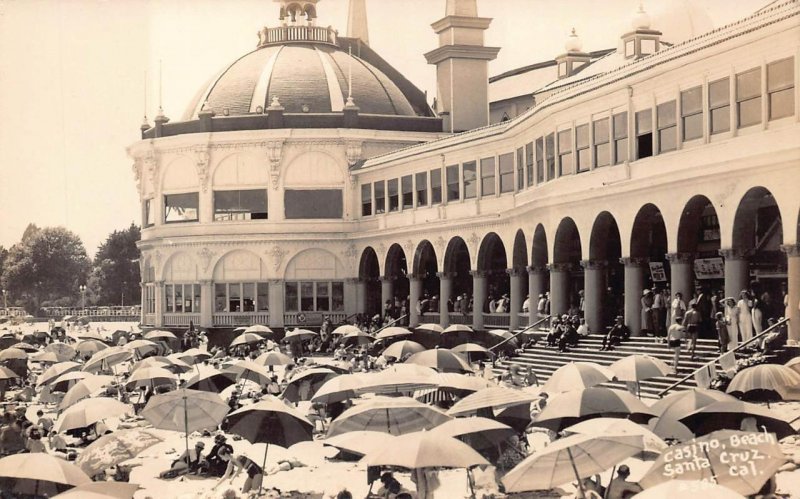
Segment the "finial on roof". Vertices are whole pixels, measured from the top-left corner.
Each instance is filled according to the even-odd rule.
[[[638,10],[632,20],[631,25],[634,30],[645,29],[649,29],[651,25],[651,19],[649,14],[644,10],[643,3],[640,2]]]
[[[565,43],[565,49],[568,53],[571,52],[580,52],[582,48],[582,41],[578,36],[574,27],[573,27],[570,34]]]

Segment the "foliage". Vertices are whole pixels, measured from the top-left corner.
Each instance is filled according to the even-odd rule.
[[[140,252],[136,245],[141,233],[138,226],[132,224],[127,229],[111,233],[104,243],[100,245],[94,260],[94,267],[88,284],[87,303],[107,305],[140,304],[140,271],[139,264]]]

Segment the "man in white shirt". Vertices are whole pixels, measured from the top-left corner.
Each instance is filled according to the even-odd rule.
[[[525,313],[529,313],[530,309],[530,299],[529,295],[526,295],[526,297],[522,305],[522,312]]]

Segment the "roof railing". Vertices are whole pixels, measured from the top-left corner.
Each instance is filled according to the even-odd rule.
[[[330,27],[324,27],[304,25],[293,26],[265,27],[258,33],[259,39],[258,47],[289,42],[305,42],[324,43],[333,45],[337,45],[338,31]]]

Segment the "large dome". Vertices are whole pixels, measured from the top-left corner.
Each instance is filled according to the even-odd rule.
[[[400,87],[408,88],[408,82],[390,67],[386,68],[394,75],[394,79],[363,58],[349,55],[347,48],[325,43],[289,43],[277,45],[265,45],[243,56],[224,69],[199,91],[184,114],[183,121],[195,120],[202,109],[211,110],[218,116],[238,116],[263,112],[276,97],[287,113],[341,113],[348,96],[348,74],[352,71],[352,96],[360,113],[396,116],[429,116],[425,102],[403,92]],[[385,64],[379,57],[375,64]]]

